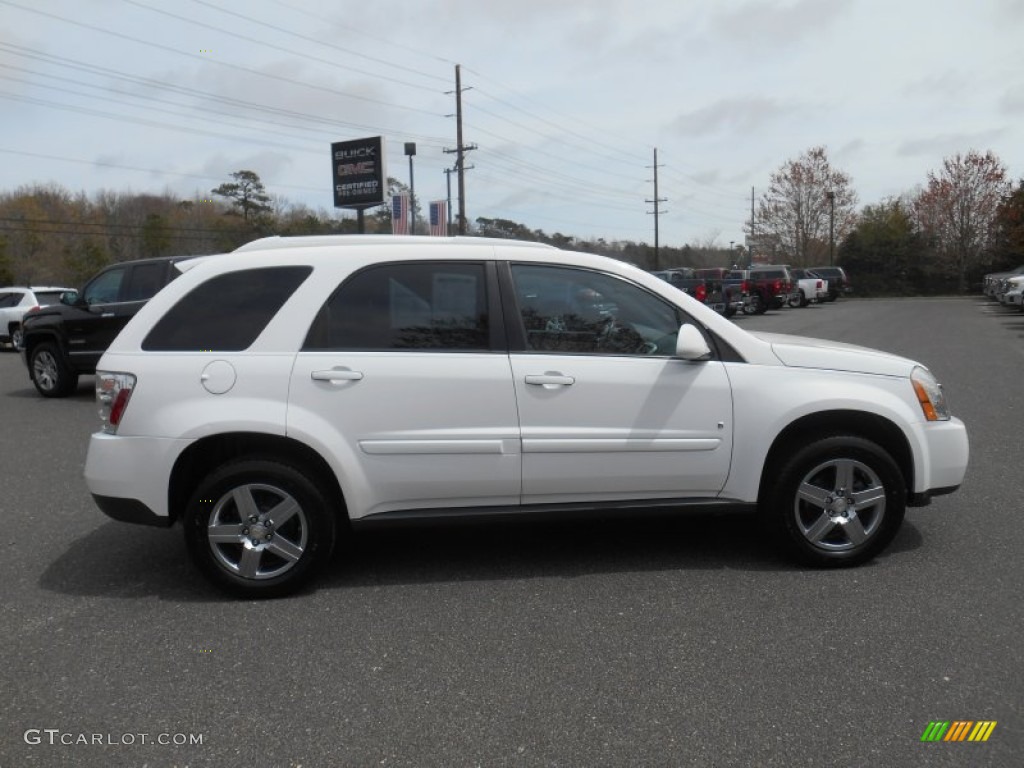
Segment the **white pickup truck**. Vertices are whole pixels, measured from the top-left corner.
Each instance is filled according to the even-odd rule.
[[[790,268],[790,272],[795,282],[795,289],[789,300],[789,305],[793,307],[799,306],[804,307],[813,302],[822,302],[828,297],[828,281],[807,270],[795,268]]]

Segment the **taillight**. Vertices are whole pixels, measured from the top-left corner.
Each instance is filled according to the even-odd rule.
[[[707,293],[706,286],[702,284],[697,286],[695,293],[697,300],[703,303],[706,299]]]
[[[99,407],[99,414],[104,423],[102,429],[109,434],[115,434],[129,402],[137,379],[133,374],[101,371],[97,371],[95,379],[96,383],[96,396]]]
[[[818,280],[817,282],[816,280],[816,289],[821,289],[823,288],[823,284],[822,280]]]
[[[748,282],[745,279],[741,284],[741,291],[746,294],[750,292],[749,286]]]
[[[774,294],[778,294],[782,292],[782,284],[781,280],[776,280],[774,284]]]

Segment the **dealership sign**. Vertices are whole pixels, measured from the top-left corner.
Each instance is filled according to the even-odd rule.
[[[334,192],[334,207],[364,208],[384,203],[387,189],[385,169],[384,138],[379,136],[348,141],[331,143]]]

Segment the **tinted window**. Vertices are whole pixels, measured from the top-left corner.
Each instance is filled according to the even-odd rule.
[[[178,301],[155,325],[141,345],[147,351],[241,351],[251,345],[285,302],[312,271],[309,266],[287,266],[245,270],[218,275],[196,287]]]
[[[0,292],[0,308],[4,308],[17,306],[21,298],[22,294],[18,293]]]
[[[102,304],[118,302],[119,292],[126,273],[126,268],[120,267],[108,270],[99,275],[85,287],[83,294],[84,300],[89,304]]]
[[[41,306],[56,304],[60,303],[60,297],[63,291],[35,291],[36,302]]]
[[[452,263],[400,263],[382,265],[361,271],[344,282],[320,311],[307,337],[305,348],[343,350],[396,349],[489,350],[489,324],[484,266],[480,264]]]
[[[141,301],[150,299],[157,293],[162,286],[162,278],[168,266],[165,262],[152,262],[154,263],[137,264],[133,266],[123,300],[128,301]]]
[[[674,353],[676,336],[683,319],[682,313],[670,304],[631,283],[607,274],[577,269],[515,264],[512,268],[514,285],[521,315],[527,349],[537,351],[619,355],[648,354],[670,355]]]

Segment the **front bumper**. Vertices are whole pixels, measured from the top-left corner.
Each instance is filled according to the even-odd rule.
[[[912,499],[935,496],[953,492],[961,485],[965,476],[969,459],[969,441],[966,428],[962,421],[954,417],[948,421],[916,424],[922,450],[917,453],[916,458],[914,487],[911,495]]]

